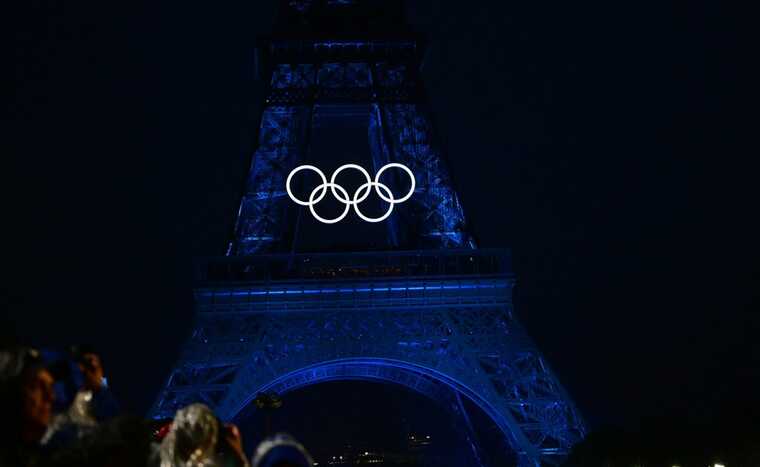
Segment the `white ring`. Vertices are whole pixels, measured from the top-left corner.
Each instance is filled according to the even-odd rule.
[[[367,222],[374,223],[381,222],[391,215],[393,208],[396,203],[392,202],[389,203],[389,207],[386,213],[382,216],[378,218],[371,218],[366,216],[360,211],[358,203],[356,200],[353,206],[356,213],[359,217]],[[375,190],[379,193],[379,187],[386,191],[392,197],[392,192],[386,185],[375,182],[369,182],[360,186],[354,194],[354,201],[362,189],[366,186],[367,193],[369,193],[372,186],[375,186]]]
[[[312,170],[317,173],[322,180],[322,184],[317,187],[323,190],[319,198],[313,201],[314,203],[318,203],[323,199],[327,192],[327,181],[323,172],[315,166],[309,165],[302,165],[292,170],[288,176],[286,182],[286,190],[291,199],[298,204],[304,206],[311,206],[311,202],[303,202],[296,198],[293,194],[290,187],[292,178],[296,173],[302,170]]]
[[[312,202],[314,195],[320,188],[324,188],[326,190],[328,184],[332,189],[332,187],[336,188],[340,191],[345,195],[346,199],[348,199],[348,193],[342,186],[331,183],[324,185],[318,186],[313,190],[310,196],[308,205],[311,212],[314,217],[319,221],[326,224],[333,224],[338,222],[345,218],[348,213],[350,209],[351,204],[346,202],[344,212],[335,219],[325,219],[318,215],[314,207],[317,201]]]
[[[385,201],[394,204],[403,202],[409,199],[414,193],[416,186],[416,180],[411,170],[407,167],[399,163],[389,163],[380,169],[377,173],[374,180],[375,184],[375,189],[379,197]],[[398,200],[386,198],[382,195],[378,189],[381,184],[379,181],[381,175],[386,169],[394,167],[401,168],[409,175],[411,182],[410,190],[405,196]]]
[[[350,198],[342,199],[339,197],[335,190],[335,181],[338,174],[342,171],[346,169],[352,168],[358,170],[363,174],[366,179],[366,183],[371,183],[372,180],[368,172],[362,167],[358,165],[354,164],[345,164],[337,169],[330,178],[331,188],[332,193],[335,198],[342,202],[351,204],[359,202],[363,202],[370,194],[370,190],[368,190],[365,196],[358,200],[357,201],[355,195],[353,202]]]

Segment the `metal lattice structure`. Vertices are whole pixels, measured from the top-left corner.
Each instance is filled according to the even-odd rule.
[[[492,418],[525,466],[560,459],[585,433],[579,415],[512,312],[511,291],[514,284],[507,251],[477,250],[435,250],[377,253],[274,255],[213,259],[201,265],[196,297],[197,315],[193,334],[153,411],[155,417],[167,417],[186,404],[200,400],[215,408],[222,418],[232,420],[242,418],[256,394],[273,389],[282,394],[307,385],[338,379],[361,379],[387,381],[412,388],[449,407],[457,394],[467,397]]]
[[[285,223],[286,211],[295,207],[288,200],[284,187],[287,174],[307,157],[309,128],[314,124],[313,118],[320,108],[345,102],[367,102],[367,109],[369,149],[376,167],[387,161],[401,162],[415,173],[417,187],[412,206],[401,214],[402,218],[394,223],[392,237],[405,236],[410,244],[420,247],[445,248],[474,247],[474,241],[466,230],[464,213],[439,150],[435,148],[432,127],[419,96],[418,83],[410,76],[408,64],[390,65],[386,62],[368,63],[328,63],[318,65],[306,64],[297,65],[279,64],[273,68],[270,94],[267,101],[272,104],[263,112],[259,135],[259,147],[254,156],[245,194],[241,202],[234,240],[230,243],[228,255],[246,255],[282,249],[284,239],[289,237]],[[404,227],[410,232],[397,232]],[[321,44],[314,44],[318,51]]]
[[[505,451],[515,452],[518,465],[558,464],[585,432],[579,414],[512,311],[513,280],[508,251],[477,249],[468,231],[463,210],[434,137],[417,74],[421,51],[420,40],[407,34],[382,39],[328,40],[300,33],[293,38],[273,37],[264,42],[262,61],[271,79],[256,150],[227,256],[199,263],[195,322],[192,335],[153,408],[152,417],[171,417],[177,409],[198,400],[209,405],[225,420],[241,420],[254,409],[251,403],[258,393],[273,390],[281,394],[323,381],[356,379],[400,384],[426,395],[464,422],[475,458],[479,459],[477,444],[462,398],[471,401],[491,418],[505,439]],[[384,252],[294,253],[293,205],[284,190],[288,172],[311,156],[310,135],[317,114],[340,109],[364,109],[370,158],[376,167],[389,162],[402,162],[415,173],[417,188],[408,207],[391,217],[387,224],[393,250]],[[283,3],[290,17],[306,18],[319,3],[324,8],[355,8],[362,2],[290,2]]]

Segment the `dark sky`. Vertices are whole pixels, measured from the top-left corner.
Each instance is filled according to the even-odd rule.
[[[759,390],[757,207],[751,192],[757,174],[738,135],[749,125],[739,123],[742,35],[727,5],[703,1],[674,4],[663,2],[410,2],[410,21],[430,37],[432,49],[423,75],[441,136],[464,206],[481,246],[513,248],[518,314],[593,427],[613,423],[634,428],[645,419],[676,415],[701,423],[747,411]],[[12,82],[4,140],[10,168],[4,169],[2,333],[41,347],[88,341],[102,350],[112,385],[127,408],[139,412],[146,410],[177,356],[192,320],[191,263],[192,257],[224,253],[253,151],[264,88],[253,76],[253,40],[274,21],[274,1],[247,0],[216,5],[193,2],[134,3],[30,1],[7,17],[14,35],[7,75]]]

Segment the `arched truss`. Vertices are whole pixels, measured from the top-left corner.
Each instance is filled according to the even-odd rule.
[[[270,391],[282,395],[317,384],[334,381],[364,381],[396,384],[421,394],[434,402],[442,409],[450,413],[455,421],[463,425],[462,431],[478,460],[481,454],[477,445],[467,411],[462,402],[462,396],[470,400],[490,417],[508,440],[511,449],[518,443],[509,426],[509,422],[493,407],[476,393],[463,384],[433,370],[405,362],[378,358],[353,358],[325,362],[297,370],[281,377],[264,386],[253,395]],[[236,421],[241,421],[248,417],[255,409],[255,405],[250,403],[251,397],[239,413],[231,417]]]
[[[225,259],[205,275],[206,285],[196,289],[197,314],[193,334],[151,413],[156,417],[170,417],[180,407],[196,401],[207,402],[224,420],[236,418],[258,392],[271,388],[280,392],[316,381],[348,376],[384,379],[409,386],[438,400],[436,391],[446,390],[469,398],[494,420],[525,465],[558,464],[586,431],[575,407],[512,312],[511,293],[513,278],[502,268],[506,260],[493,250],[442,250],[433,255],[421,252],[339,254]]]

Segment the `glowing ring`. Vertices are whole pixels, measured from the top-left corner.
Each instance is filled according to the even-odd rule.
[[[356,200],[360,192],[366,188],[365,192],[369,193],[372,186],[375,187],[376,192],[380,193],[379,189],[381,188],[387,192],[390,197],[392,197],[392,192],[386,185],[375,182],[369,182],[360,186],[354,194],[354,210],[359,217],[367,222],[374,223],[381,222],[390,216],[396,203],[394,202],[389,202],[389,207],[386,213],[382,216],[378,218],[371,218],[366,216],[360,211],[358,203]]]
[[[380,169],[377,173],[374,180],[375,189],[379,197],[385,201],[394,204],[404,202],[412,196],[416,187],[416,180],[411,170],[407,167],[399,163],[389,163]],[[389,168],[394,168],[392,167],[402,168],[409,176],[411,181],[411,185],[408,193],[400,199],[396,200],[391,196],[391,198],[385,198],[378,189],[381,185],[387,188],[387,186],[379,182],[381,176],[384,171]]]
[[[339,197],[335,190],[336,185],[335,182],[338,174],[343,170],[351,168],[360,171],[366,179],[366,183],[362,186],[372,182],[372,180],[368,172],[361,166],[354,164],[345,164],[337,169],[330,178],[331,189],[332,195],[342,203],[353,204],[364,201],[370,195],[370,190],[366,190],[366,194],[362,198],[357,200],[355,195],[353,202],[348,196],[344,199]]]
[[[351,206],[351,203],[346,203],[343,213],[334,219],[325,219],[318,215],[314,207],[317,202],[313,200],[316,192],[321,189],[326,190],[327,187],[338,189],[340,191],[344,194],[346,199],[348,199],[348,193],[344,188],[331,182],[316,187],[311,193],[308,206],[313,216],[319,221],[326,224],[333,224],[338,222],[345,218],[349,211]]]
[[[302,165],[291,171],[286,180],[286,190],[290,198],[299,205],[308,206],[321,201],[327,193],[327,180],[323,172],[315,166],[309,165]],[[316,172],[322,180],[322,184],[317,187],[322,189],[322,193],[315,201],[304,202],[296,198],[293,194],[291,188],[291,181],[293,176],[298,172],[302,170],[308,170],[306,169]]]

